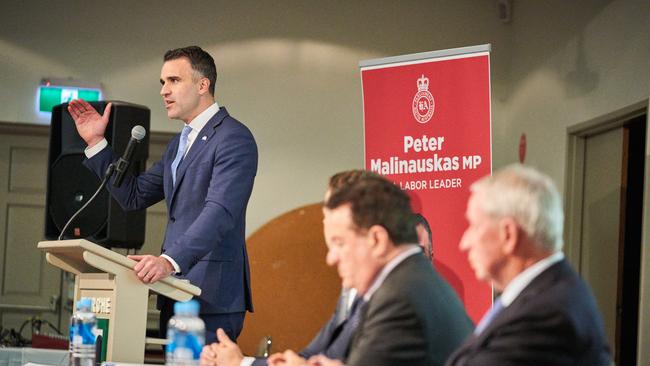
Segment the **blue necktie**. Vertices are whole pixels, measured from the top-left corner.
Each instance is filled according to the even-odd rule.
[[[474,331],[474,335],[479,335],[490,323],[504,308],[503,304],[499,297],[494,303],[491,309],[487,312],[476,327]]]
[[[353,330],[357,328],[360,322],[366,302],[364,301],[362,296],[357,296],[352,305],[350,309],[349,317],[348,317],[347,321],[349,325]]]
[[[349,317],[342,324],[338,325],[336,330],[332,334],[326,348],[323,353],[330,358],[344,358],[349,350],[349,347],[359,325],[362,317],[365,312],[366,303],[361,296],[357,296],[354,301],[350,309]]]
[[[188,142],[188,136],[192,129],[189,125],[185,125],[182,131],[178,147],[176,156],[171,165],[172,179],[173,184],[175,187],[176,175],[176,171],[182,160],[185,154]]]

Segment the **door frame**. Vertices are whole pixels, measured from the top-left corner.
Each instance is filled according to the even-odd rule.
[[[646,114],[646,130],[650,123],[650,99],[646,99],[598,117],[567,127],[567,144],[565,186],[565,230],[564,234],[565,244],[565,254],[574,267],[580,272],[580,258],[582,237],[583,193],[585,158],[585,141],[588,137],[614,129],[623,127],[628,120]],[[641,254],[641,267],[639,283],[639,306],[637,352],[637,365],[643,365],[650,364],[650,311],[643,311],[650,308],[650,131],[646,134],[643,206]]]

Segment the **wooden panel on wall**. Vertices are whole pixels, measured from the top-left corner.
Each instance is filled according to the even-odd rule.
[[[44,206],[35,206],[11,204],[7,208],[7,229],[4,264],[3,269],[4,274],[3,289],[3,295],[14,294],[37,295],[42,287],[43,273],[42,269],[45,265],[43,254],[35,246],[42,239],[43,215]]]
[[[60,284],[61,272],[56,268],[45,263],[43,254],[36,247],[37,242],[43,239],[43,230],[45,210],[45,194],[48,154],[49,127],[0,123],[0,303],[5,305],[0,312],[2,326],[18,329],[24,320],[35,315],[61,328],[59,313],[52,305],[61,294]],[[27,330],[23,335],[30,336]]]
[[[48,153],[46,148],[26,147],[11,147],[10,152],[9,187],[9,192],[36,193],[44,194],[46,181],[47,169],[47,159]]]

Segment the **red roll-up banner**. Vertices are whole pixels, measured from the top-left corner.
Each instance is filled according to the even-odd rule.
[[[458,245],[467,223],[464,215],[471,183],[491,172],[491,121],[489,45],[484,45],[364,61],[360,63],[363,93],[365,154],[365,167],[390,179],[411,195],[414,211],[423,214],[431,225],[435,267],[449,282],[458,293],[472,319],[477,322],[492,304],[492,290],[490,286],[477,280],[467,261],[466,254],[460,251]]]

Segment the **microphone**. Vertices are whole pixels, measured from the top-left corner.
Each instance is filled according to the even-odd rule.
[[[127,170],[131,162],[134,151],[136,147],[145,136],[147,131],[140,125],[136,125],[131,131],[131,137],[124,152],[122,157],[117,161],[115,168],[116,172],[116,176],[113,183],[113,187],[118,188],[120,187],[124,179]]]

